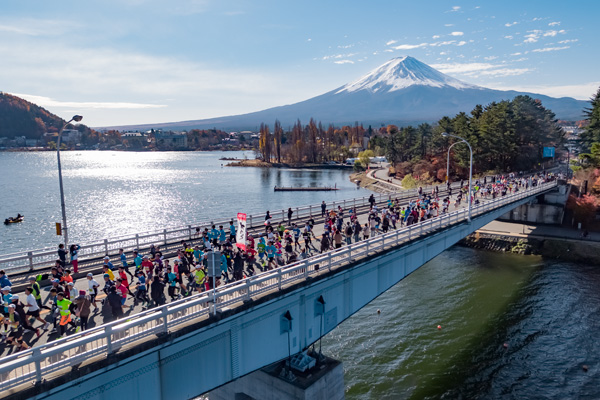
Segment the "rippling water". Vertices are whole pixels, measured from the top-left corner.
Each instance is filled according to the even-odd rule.
[[[323,341],[324,352],[343,361],[345,370],[346,395],[348,399],[438,399],[541,399],[600,398],[600,369],[598,364],[600,325],[600,270],[595,266],[546,261],[536,257],[492,253],[458,247],[454,247],[437,257],[364,308],[333,331]],[[589,366],[588,372],[583,371],[583,365]]]
[[[357,190],[348,178],[349,170],[311,170],[220,167],[228,161],[220,161],[220,157],[254,158],[252,152],[150,152],[70,151],[61,153],[70,243],[81,242],[181,225],[218,218],[230,218],[238,212],[252,213],[285,209],[291,207],[368,195],[365,189]],[[60,242],[55,234],[55,222],[61,222],[56,152],[18,153],[0,152],[0,201],[1,219],[21,213],[26,216],[24,223],[7,226],[0,225],[0,254],[35,248],[54,247]],[[273,186],[310,186],[335,184],[342,190],[332,192],[273,192]]]

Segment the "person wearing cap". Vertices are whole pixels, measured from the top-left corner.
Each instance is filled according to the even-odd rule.
[[[8,307],[11,303],[12,296],[10,293],[11,288],[10,286],[6,286],[1,288],[2,295],[1,300],[2,298],[2,303],[4,306],[4,314],[8,316],[9,309],[8,311]]]
[[[27,313],[24,308],[25,305],[21,302],[18,295],[13,295],[11,299],[12,304],[15,305],[15,310],[19,315],[25,333],[31,332],[33,330],[36,334],[39,338],[40,333],[38,328],[33,328],[28,319]]]
[[[42,329],[46,330],[50,327],[50,323],[40,317],[40,312],[41,308],[37,302],[37,300],[34,295],[34,291],[33,287],[29,286],[25,288],[26,300],[26,306],[28,307],[27,316],[33,317],[42,323]]]
[[[87,292],[90,298],[90,302],[94,305],[96,311],[98,310],[98,306],[96,304],[96,297],[98,293],[99,284],[98,283],[93,277],[93,273],[88,273],[86,279],[87,277],[88,285],[88,290]]]
[[[23,339],[24,330],[21,324],[21,318],[16,311],[16,307],[13,303],[8,306],[8,312],[6,318],[4,318],[4,323],[9,329],[7,340],[7,344],[11,345],[18,344],[19,346],[19,350],[25,350],[30,348]]]
[[[66,287],[67,291],[65,293],[65,297],[70,300],[73,301],[78,295],[78,290],[74,287],[74,283],[73,282],[69,282]]]
[[[107,273],[106,272],[103,276],[103,277],[105,284],[104,288],[103,289],[104,292],[107,296],[109,294],[111,287],[115,287],[115,283],[111,278],[110,280],[110,275]]]
[[[147,289],[146,278],[142,270],[137,270],[138,281],[136,284],[136,292],[135,296],[134,305],[137,305],[139,299],[146,303],[149,303],[150,301],[147,294]]]
[[[60,320],[59,324],[60,328],[60,337],[58,338],[63,338],[65,336],[67,323],[69,324],[76,328],[77,328],[76,324],[72,320],[70,307],[72,303],[70,300],[66,299],[63,292],[59,292],[57,295],[57,306],[59,310],[60,316]]]
[[[12,285],[9,279],[4,270],[0,270],[0,287],[11,287]]]
[[[87,328],[88,321],[91,310],[90,311],[91,302],[89,296],[86,296],[86,291],[80,289],[79,294],[74,300],[75,308],[75,315],[79,318],[80,324],[76,329],[76,333],[82,330],[86,330]]]
[[[29,285],[32,289],[32,294],[37,304],[40,309],[44,306],[42,306],[41,293],[41,289],[39,284],[35,276],[29,276],[28,281],[29,281]]]
[[[110,262],[110,258],[109,256],[105,256],[103,259],[103,267],[107,267],[111,270],[115,269],[114,268],[114,265]]]
[[[51,279],[51,285],[52,283],[51,289],[53,289],[57,292],[55,293],[62,292],[64,293],[64,288],[58,283],[60,282],[59,279]],[[46,305],[50,299],[52,295],[51,296],[50,292],[44,301],[43,304]]]

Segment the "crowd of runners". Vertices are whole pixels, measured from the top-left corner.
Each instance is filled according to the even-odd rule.
[[[176,253],[168,256],[162,253],[161,248],[153,245],[146,251],[134,251],[129,255],[121,249],[114,265],[109,256],[103,258],[102,275],[86,274],[86,283],[77,290],[72,274],[78,272],[78,245],[70,246],[69,252],[60,244],[56,262],[49,274],[30,276],[23,294],[12,293],[12,284],[4,271],[0,271],[1,305],[3,313],[0,317],[0,336],[3,344],[10,352],[29,348],[29,343],[46,333],[61,338],[72,332],[85,331],[92,320],[95,325],[130,314],[136,306],[148,309],[201,292],[229,283],[303,259],[384,233],[430,219],[458,208],[470,199],[476,205],[483,199],[490,199],[516,192],[555,178],[552,174],[524,177],[511,174],[475,181],[469,196],[468,183],[462,182],[458,188],[436,187],[428,194],[419,188],[417,197],[403,204],[390,196],[386,203],[377,204],[373,195],[369,199],[368,211],[359,216],[356,209],[328,208],[326,203],[322,202],[320,216],[310,217],[301,223],[293,221],[293,209],[288,210],[287,221],[275,221],[267,210],[264,219],[264,228],[249,232],[243,248],[236,246],[236,228],[233,220],[227,229],[222,225],[197,230],[191,241],[182,241]],[[51,287],[42,289],[39,282],[48,279]]]

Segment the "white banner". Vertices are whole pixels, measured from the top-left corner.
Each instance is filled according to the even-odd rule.
[[[242,250],[246,250],[246,231],[247,233],[246,224],[246,219],[247,215],[244,213],[237,213],[237,221],[236,242],[236,246]]]

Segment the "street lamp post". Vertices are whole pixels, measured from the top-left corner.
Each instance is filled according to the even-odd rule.
[[[447,154],[447,161],[446,178],[446,183],[450,182],[449,181],[449,163],[450,149],[455,145],[460,143],[462,142],[456,142],[449,146]]]
[[[62,173],[60,155],[60,150],[62,134],[64,129],[73,121],[77,122],[81,121],[83,117],[79,115],[75,115],[61,128],[58,135],[57,144],[57,155],[58,167],[59,181],[61,204],[62,218],[63,224],[61,230],[63,233],[64,240],[65,250],[68,251],[68,235],[65,204],[63,185]]]
[[[464,138],[444,132],[442,134],[443,137],[452,137],[456,138],[465,143],[466,143],[469,148],[470,154],[470,168],[469,175],[468,198],[468,216],[467,218],[470,223],[471,219],[471,202],[472,180],[472,170],[473,158],[473,154],[471,146]]]

